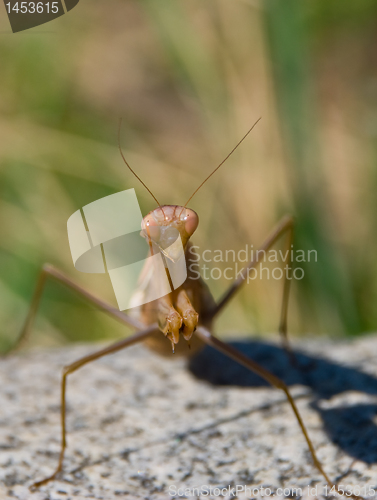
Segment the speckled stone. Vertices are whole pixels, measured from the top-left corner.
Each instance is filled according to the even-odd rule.
[[[63,472],[58,479],[32,493],[27,489],[31,483],[51,473],[56,465],[60,447],[59,383],[62,366],[103,346],[88,344],[45,350],[34,350],[0,360],[0,498],[27,500],[112,499],[219,498],[214,487],[223,488],[220,498],[232,498],[232,488],[246,486],[252,489],[246,493],[239,491],[237,498],[285,497],[278,488],[286,488],[285,496],[311,498],[322,496],[324,483],[313,463],[293,413],[282,392],[266,385],[258,378],[209,348],[189,361],[172,355],[171,359],[161,358],[140,345],[101,359],[82,368],[68,378],[68,446]],[[336,342],[325,339],[294,342],[299,368],[291,366],[279,344],[260,340],[232,342],[238,348],[286,381],[294,395],[323,466],[332,479],[353,488],[360,487],[362,496],[374,498],[373,489],[377,489],[377,336],[369,336],[350,342]]]

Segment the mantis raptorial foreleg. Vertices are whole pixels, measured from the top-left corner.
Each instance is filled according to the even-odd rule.
[[[178,294],[177,298],[176,303],[177,310],[184,320],[184,324],[182,332],[183,336],[186,340],[190,340],[191,337],[196,328],[198,323],[199,315],[195,310],[187,294],[186,290],[181,290]]]
[[[64,368],[61,383],[61,450],[58,465],[53,474],[40,481],[35,482],[31,487],[31,489],[37,488],[42,485],[54,479],[59,472],[61,472],[63,464],[65,450],[67,445],[66,440],[66,388],[67,376],[80,368],[90,362],[128,347],[139,342],[143,341],[159,329],[156,324],[154,324],[130,337],[117,342],[105,348],[77,360]]]
[[[40,302],[47,280],[51,279],[63,285],[96,306],[107,314],[113,317],[119,321],[135,329],[141,329],[146,326],[140,321],[130,316],[102,300],[89,292],[73,281],[53,266],[49,264],[45,264],[40,271],[37,282],[26,319],[20,334],[15,344],[9,350],[1,355],[5,355],[18,349],[24,344],[28,337],[38,310]]]
[[[284,347],[289,354],[293,356],[292,352],[289,345],[287,333],[287,316],[291,276],[289,271],[291,264],[291,246],[293,239],[293,233],[294,221],[291,216],[285,216],[278,224],[258,250],[256,251],[255,256],[244,269],[239,277],[233,282],[215,307],[211,312],[211,316],[213,317],[220,313],[245,282],[248,271],[254,268],[260,263],[261,259],[260,255],[267,251],[286,233],[288,233],[287,246],[288,251],[286,261],[285,260],[287,271],[285,274],[284,283],[282,304],[279,327],[279,332],[281,336]]]

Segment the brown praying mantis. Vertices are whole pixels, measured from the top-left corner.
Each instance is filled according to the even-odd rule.
[[[233,347],[219,340],[212,332],[213,321],[224,309],[244,283],[247,272],[258,266],[260,253],[256,252],[254,257],[245,267],[243,271],[224,294],[220,300],[216,303],[203,279],[194,277],[190,266],[194,255],[192,247],[191,238],[198,226],[199,221],[198,214],[186,207],[196,193],[223,164],[241,144],[260,120],[259,118],[227,156],[198,187],[183,206],[171,205],[161,205],[151,191],[131,168],[124,156],[120,144],[120,122],[118,136],[120,154],[128,168],[149,192],[157,203],[158,207],[145,216],[142,223],[141,233],[149,243],[159,246],[163,228],[173,228],[179,232],[185,254],[187,270],[187,278],[182,285],[169,294],[139,307],[136,316],[121,311],[84,289],[53,266],[46,264],[41,269],[26,320],[17,343],[17,347],[27,338],[37,312],[46,281],[50,279],[68,288],[120,322],[136,330],[133,335],[77,360],[63,369],[61,384],[61,448],[59,460],[55,470],[51,475],[34,483],[30,488],[35,489],[55,479],[62,470],[65,451],[67,446],[66,433],[66,389],[68,376],[90,362],[138,343],[143,342],[160,354],[171,355],[171,351],[187,355],[197,351],[205,345],[210,345],[263,378],[270,384],[284,392],[288,402],[294,413],[315,465],[329,486],[335,486],[324,470],[318,458],[302,418],[286,384],[277,377]],[[281,237],[286,236],[288,250],[293,242],[293,217],[287,216],[280,221],[260,247],[260,251],[268,251]],[[279,330],[286,352],[290,353],[287,335],[287,317],[290,281],[288,273],[285,273]],[[189,343],[190,350],[185,342]]]

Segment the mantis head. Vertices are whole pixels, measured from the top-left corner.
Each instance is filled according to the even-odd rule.
[[[171,246],[176,240],[179,233],[183,246],[185,249],[189,239],[195,231],[198,225],[199,221],[198,215],[192,210],[188,208],[176,205],[166,205],[156,208],[144,217],[142,223],[142,236],[155,243],[160,247],[164,249]]]

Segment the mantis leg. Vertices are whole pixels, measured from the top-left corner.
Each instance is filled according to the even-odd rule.
[[[209,330],[201,326],[196,329],[195,334],[206,344],[213,347],[227,356],[258,375],[270,384],[284,392],[297,420],[310,451],[314,464],[326,481],[330,488],[335,487],[339,493],[343,494],[334,483],[329,478],[317,456],[313,445],[308,433],[305,425],[294,400],[286,384],[280,379],[233,347],[223,342],[211,334]],[[356,500],[364,500],[363,497],[354,494],[349,495]]]
[[[281,336],[284,347],[288,353],[291,353],[288,341],[287,332],[287,316],[289,297],[291,278],[290,268],[291,262],[291,246],[293,239],[293,233],[294,221],[291,216],[285,216],[279,223],[258,250],[256,251],[255,256],[243,270],[241,274],[231,285],[210,314],[213,317],[220,313],[221,311],[240,288],[244,284],[247,274],[251,269],[256,268],[262,259],[261,254],[263,255],[286,233],[288,233],[287,246],[287,258],[285,259],[286,267],[284,282],[283,294],[280,319],[279,328],[279,332]]]
[[[24,344],[28,337],[32,327],[37,312],[47,279],[51,279],[61,284],[87,300],[109,315],[121,322],[136,329],[141,329],[146,326],[139,321],[120,311],[112,306],[84,289],[69,278],[63,273],[50,264],[44,264],[39,274],[36,286],[25,322],[15,345],[1,355],[5,355],[18,349]]]
[[[64,366],[61,383],[61,448],[59,460],[57,467],[53,474],[33,484],[30,489],[36,489],[54,479],[57,475],[62,470],[65,451],[67,446],[66,437],[66,385],[68,375],[76,371],[83,366],[106,355],[111,354],[144,340],[158,330],[157,323],[129,337],[115,343],[114,343],[107,347],[98,351],[81,358],[69,365],[65,367]]]

